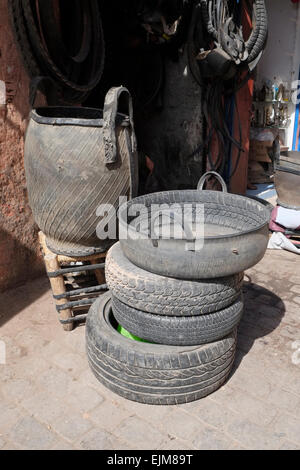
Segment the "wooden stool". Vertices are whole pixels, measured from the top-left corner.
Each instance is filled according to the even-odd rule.
[[[71,257],[55,254],[46,246],[45,236],[43,232],[39,232],[39,240],[44,259],[46,269],[50,282],[54,299],[56,304],[56,308],[59,314],[59,319],[62,324],[65,331],[72,331],[75,323],[84,322],[88,312],[80,313],[84,310],[88,310],[97,297],[103,292],[107,290],[104,271],[106,252],[95,255],[84,257]],[[80,277],[84,284],[84,288],[80,288],[76,280]]]

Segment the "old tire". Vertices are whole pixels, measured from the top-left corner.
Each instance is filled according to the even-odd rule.
[[[114,297],[126,304],[139,310],[155,314],[173,316],[188,316],[212,313],[225,308],[232,304],[240,296],[243,279],[243,273],[228,277],[202,281],[181,280],[158,275],[144,270],[130,262],[123,253],[120,244],[116,243],[109,251],[106,260],[106,281]]]
[[[196,347],[163,346],[155,344],[140,343],[124,337],[117,332],[115,320],[111,309],[110,294],[105,294],[94,303],[89,312],[86,325],[86,339],[87,353],[90,366],[97,379],[110,390],[128,399],[147,404],[166,405],[186,403],[202,398],[217,390],[227,379],[232,368],[236,347],[236,330],[220,341]]]
[[[135,309],[121,302],[116,298],[112,296],[112,307],[114,316],[121,325],[131,333],[150,342],[167,345],[197,345],[204,344],[215,341],[224,337],[237,327],[241,319],[243,312],[243,303],[241,295],[232,305],[227,308],[211,314],[196,316],[177,317],[173,316],[155,315]]]

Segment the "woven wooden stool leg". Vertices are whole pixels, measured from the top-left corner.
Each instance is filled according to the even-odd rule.
[[[66,290],[63,276],[61,275],[55,277],[49,278],[51,284],[53,295],[60,295],[66,293]],[[59,264],[57,255],[53,253],[49,253],[44,257],[47,273],[55,272],[61,269]],[[67,320],[73,316],[71,309],[60,310],[60,320]],[[62,325],[65,331],[72,331],[74,327],[74,323],[67,323]],[[62,299],[55,299],[56,305],[64,305],[67,301],[66,297]]]

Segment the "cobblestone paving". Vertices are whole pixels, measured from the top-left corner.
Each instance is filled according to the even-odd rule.
[[[6,344],[6,365],[0,365],[0,449],[177,449],[181,450],[202,449],[300,449],[300,265],[298,256],[287,252],[269,251],[261,263],[246,273],[244,290],[245,296],[245,314],[239,328],[238,350],[233,372],[226,385],[210,396],[197,402],[173,407],[159,407],[137,404],[114,395],[97,382],[89,369],[85,353],[84,327],[65,333],[58,322],[47,279],[43,278],[0,295],[0,340]]]

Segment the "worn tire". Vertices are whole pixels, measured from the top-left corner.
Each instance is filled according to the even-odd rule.
[[[113,313],[117,321],[126,329],[131,333],[150,342],[167,345],[198,345],[212,342],[224,337],[237,327],[241,319],[243,312],[243,303],[241,295],[234,304],[220,311],[206,315],[182,317],[155,315],[135,309],[121,302],[116,298],[112,296],[112,303]]]
[[[202,398],[217,390],[227,380],[233,365],[236,347],[236,330],[220,341],[196,347],[163,346],[155,344],[140,343],[124,337],[116,331],[116,326],[110,303],[110,294],[105,294],[94,303],[89,312],[86,325],[86,344],[89,363],[94,374],[99,381],[112,391],[128,399],[147,404],[166,405],[186,403]]]
[[[123,253],[120,244],[116,243],[109,251],[106,258],[106,265],[105,270],[107,283],[114,297],[126,304],[139,310],[155,314],[173,316],[188,316],[212,313],[225,308],[232,304],[240,296],[243,279],[243,273],[223,278],[218,278],[206,281],[198,281],[182,280],[159,275],[146,271],[130,262]]]

